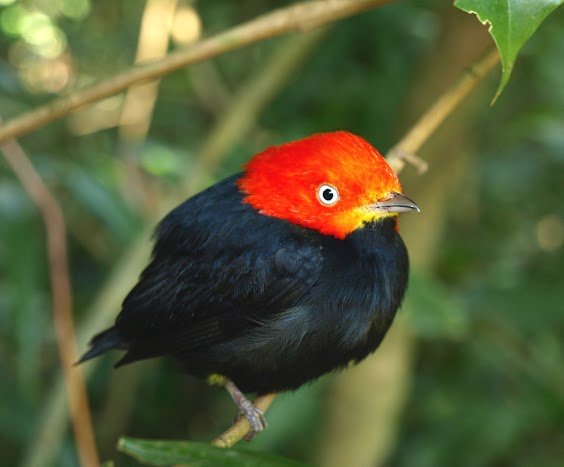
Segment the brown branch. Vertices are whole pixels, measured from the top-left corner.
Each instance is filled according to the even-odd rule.
[[[2,145],[1,149],[7,162],[32,200],[36,204],[42,215],[46,231],[52,297],[53,317],[59,352],[66,384],[75,439],[81,465],[91,467],[100,466],[95,444],[84,379],[81,372],[72,366],[78,357],[72,312],[72,298],[68,267],[65,224],[62,211],[57,201],[51,194],[19,144],[14,140],[8,140]]]
[[[426,170],[426,163],[414,155],[444,121],[485,77],[499,61],[499,55],[497,49],[493,48],[486,53],[483,57],[468,68],[453,86],[452,86],[436,100],[429,110],[427,110],[408,132],[388,153],[387,160],[398,174],[404,167],[406,160],[420,169]]]
[[[80,107],[111,96],[124,90],[134,84],[161,77],[178,69],[265,39],[293,31],[317,27],[389,2],[392,0],[316,0],[296,4],[271,12],[190,46],[172,53],[165,58],[148,64],[133,67],[105,81],[86,89],[77,91],[30,112],[10,120],[0,128],[0,142],[23,135],[48,123],[61,118]]]

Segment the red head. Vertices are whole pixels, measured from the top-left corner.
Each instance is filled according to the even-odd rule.
[[[245,173],[237,184],[246,195],[245,200],[262,214],[282,219],[341,239],[368,222],[391,216],[403,211],[417,209],[415,204],[401,194],[401,187],[396,174],[376,149],[363,139],[348,132],[337,132],[316,134],[300,140],[269,148],[253,157],[246,166]]]

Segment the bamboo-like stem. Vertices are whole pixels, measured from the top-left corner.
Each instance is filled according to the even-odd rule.
[[[139,164],[138,153],[143,142],[146,138],[153,118],[153,113],[159,94],[160,80],[155,80],[138,85],[134,85],[126,90],[118,123],[119,127],[120,148],[118,152],[124,164],[120,175],[122,179],[120,185],[122,196],[136,211],[148,214],[153,206],[154,195],[154,187],[150,178],[145,175]],[[135,63],[140,64],[162,59],[166,56],[171,32],[178,4],[178,0],[147,0],[142,17],[138,39]]]
[[[30,112],[10,120],[0,127],[0,142],[22,135],[63,117],[83,106],[111,96],[124,90],[134,84],[159,78],[178,69],[245,46],[269,38],[293,31],[314,28],[389,2],[392,0],[314,0],[295,4],[263,15],[255,19],[177,51],[158,61],[133,67],[109,79],[84,90],[79,90]]]
[[[44,183],[17,141],[10,139],[0,146],[6,161],[41,214],[45,225],[52,298],[53,317],[59,353],[65,380],[75,441],[81,465],[88,467],[95,467],[100,465],[93,434],[91,415],[89,410],[86,387],[82,372],[73,367],[73,363],[78,359],[78,353],[72,313],[72,296],[68,265],[65,223],[61,207]]]

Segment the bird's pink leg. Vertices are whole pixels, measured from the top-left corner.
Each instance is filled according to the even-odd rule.
[[[256,435],[267,427],[267,423],[261,410],[254,406],[250,400],[248,400],[235,384],[230,380],[226,378],[224,385],[242,415],[246,417],[251,427],[251,431],[244,437],[248,441],[252,440]]]

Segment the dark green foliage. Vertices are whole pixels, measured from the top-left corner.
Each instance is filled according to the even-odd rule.
[[[305,467],[305,464],[263,453],[236,448],[226,450],[219,448],[213,447],[206,443],[174,441],[154,441],[129,438],[121,438],[118,444],[118,449],[132,456],[144,464],[159,466],[167,466],[173,464],[181,464],[193,467],[214,467],[218,466],[249,467]]]

